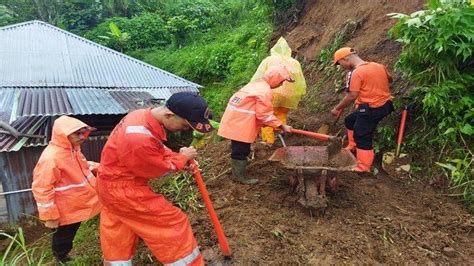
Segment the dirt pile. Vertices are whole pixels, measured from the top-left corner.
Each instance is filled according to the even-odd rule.
[[[348,20],[357,21],[362,21],[362,26],[355,37],[348,41],[346,45],[356,48],[364,58],[389,65],[393,65],[396,55],[392,52],[399,51],[400,47],[393,41],[388,39],[387,32],[395,21],[386,16],[388,13],[411,13],[421,9],[426,1],[422,0],[408,0],[394,1],[380,0],[348,1],[340,0],[330,1],[314,0],[308,2],[296,24],[284,35],[290,45],[295,51],[298,56],[310,61],[315,59],[319,56],[319,52],[331,42],[335,34],[342,29]]]

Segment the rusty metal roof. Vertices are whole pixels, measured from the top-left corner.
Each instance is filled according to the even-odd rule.
[[[17,117],[26,116],[37,116],[65,114],[73,114],[74,112],[73,108],[69,101],[66,91],[62,89],[16,89],[18,97],[13,99],[13,100],[10,104],[17,108],[12,111],[15,115],[11,121]]]
[[[80,115],[109,114],[125,114],[130,111],[142,108],[148,106],[147,102],[152,99],[158,99],[165,100],[170,96],[162,94],[160,90],[154,89],[142,91],[136,90],[114,90],[87,88],[80,89],[46,88],[37,89],[25,88],[0,88],[0,120],[10,122],[14,122],[18,117],[37,116]]]
[[[146,88],[153,87],[163,89],[168,89],[176,87],[184,87],[192,91],[200,87],[199,85],[146,63],[98,44],[46,23],[36,20],[0,28],[0,87],[20,86],[25,87],[103,87],[126,88]]]
[[[10,125],[19,131],[19,132],[27,134],[34,134],[38,135],[51,136],[51,131],[52,125],[51,118],[42,116],[43,117],[23,117],[18,119]],[[17,151],[21,148],[24,147],[43,146],[47,145],[47,138],[42,139],[38,138],[33,138],[21,137],[17,139],[10,135],[6,134],[0,134],[0,152]]]

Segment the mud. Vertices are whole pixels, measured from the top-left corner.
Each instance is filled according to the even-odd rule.
[[[382,173],[376,176],[350,173],[338,174],[340,184],[337,192],[328,194],[329,200],[324,212],[316,212],[300,207],[299,198],[289,184],[289,177],[293,172],[282,169],[277,164],[266,162],[267,157],[255,157],[248,169],[251,176],[260,179],[260,183],[254,186],[242,185],[232,182],[227,174],[220,174],[228,165],[228,157],[222,156],[230,148],[230,144],[224,141],[213,145],[203,152],[203,158],[212,161],[215,167],[207,170],[206,179],[208,188],[234,254],[233,265],[260,264],[317,264],[340,263],[459,263],[470,264],[474,263],[474,217],[454,200],[442,195],[428,185],[420,182],[409,182],[405,179],[393,178]],[[221,263],[222,259],[213,230],[206,212],[203,208],[198,212],[189,214],[199,243],[205,255],[207,262]],[[287,136],[289,143],[299,141]]]

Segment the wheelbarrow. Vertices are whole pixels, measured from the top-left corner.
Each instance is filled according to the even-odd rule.
[[[323,210],[327,207],[328,201],[326,194],[327,185],[334,193],[337,188],[337,174],[344,172],[350,172],[357,164],[357,160],[353,154],[345,149],[334,151],[328,146],[287,146],[276,150],[269,159],[270,161],[279,162],[283,167],[294,171],[294,175],[290,177],[289,181],[292,191],[299,195],[298,203],[302,205],[303,207],[314,211],[319,210]]]

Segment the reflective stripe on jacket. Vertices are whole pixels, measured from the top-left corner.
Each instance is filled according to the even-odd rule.
[[[93,162],[88,162],[80,150],[80,147],[73,147],[66,136],[87,125],[79,120],[66,116],[62,116],[54,122],[51,142],[49,144],[43,152],[34,170],[33,175],[32,191],[37,204],[40,220],[59,220],[59,225],[65,225],[75,223],[89,219],[99,213],[101,207],[95,189],[96,182],[91,165],[98,165]]]
[[[269,126],[275,128],[279,127],[282,123],[274,116],[272,102],[272,92],[268,83],[264,79],[256,82],[250,83],[235,93],[230,99],[221,121],[220,126],[218,131],[218,135],[231,140],[235,140],[248,143],[253,143],[258,135],[259,131],[262,126]]]

